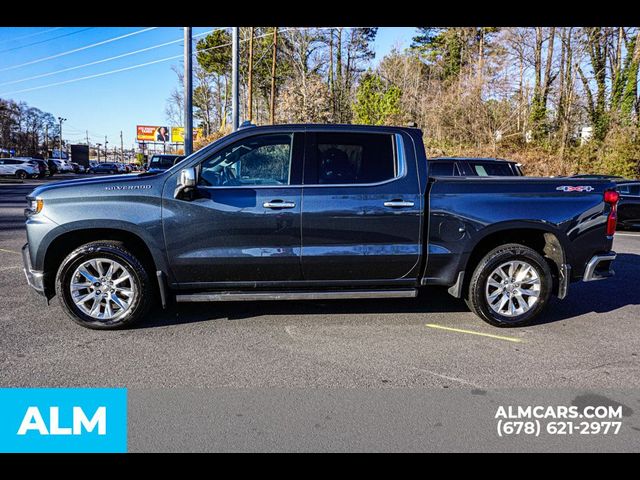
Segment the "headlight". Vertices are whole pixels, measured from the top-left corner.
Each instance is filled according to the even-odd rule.
[[[43,199],[37,198],[28,198],[28,207],[27,209],[31,215],[36,214],[41,212],[42,211],[44,202]]]

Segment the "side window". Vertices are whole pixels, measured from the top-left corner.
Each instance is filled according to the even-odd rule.
[[[429,164],[430,172],[429,170],[429,175],[436,176],[459,176],[455,163],[453,162],[434,161]]]
[[[214,154],[201,164],[199,183],[206,186],[224,186],[289,185],[290,181],[293,134],[269,134],[246,138]]]
[[[634,185],[630,187],[630,189],[631,195],[640,196],[640,185]]]
[[[621,185],[617,187],[618,192],[623,195],[628,195],[631,193],[630,190],[630,186],[628,185]]]
[[[392,179],[397,175],[397,169],[394,147],[393,136],[389,134],[349,133],[317,133],[315,146],[313,147],[316,160],[315,165],[317,174],[308,177],[312,183],[325,184],[359,184],[376,183]]]

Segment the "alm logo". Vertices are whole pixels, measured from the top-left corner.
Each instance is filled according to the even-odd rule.
[[[120,388],[0,388],[0,453],[119,453],[127,451],[127,389]]]
[[[60,427],[59,407],[55,406],[49,408],[49,429],[47,426],[37,406],[30,406],[27,410],[22,422],[18,430],[17,435],[25,435],[30,431],[36,431],[41,435],[81,435],[84,428],[85,432],[92,432],[97,426],[97,431],[98,435],[106,435],[106,407],[102,406],[98,407],[90,420],[81,407],[74,406],[72,410],[72,427]]]

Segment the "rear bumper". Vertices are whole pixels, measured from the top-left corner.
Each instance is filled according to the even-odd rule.
[[[35,291],[41,295],[45,296],[44,287],[44,273],[39,271],[33,270],[31,264],[28,247],[28,243],[22,247],[22,256],[24,268],[23,269],[27,282]]]
[[[586,266],[583,278],[583,281],[591,281],[604,279],[613,276],[615,273],[611,266],[616,257],[616,253],[612,251],[602,254],[598,254],[593,256],[589,261]]]

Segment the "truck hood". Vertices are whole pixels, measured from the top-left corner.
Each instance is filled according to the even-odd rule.
[[[150,181],[158,178],[158,174],[138,173],[125,174],[86,178],[60,181],[42,185],[33,190],[29,197],[41,197],[53,194],[56,196],[64,196],[67,191],[71,194],[71,189],[88,190],[95,189],[96,193],[103,190],[101,186],[107,187],[113,186],[115,190],[123,190],[136,189],[136,185],[142,186]]]

